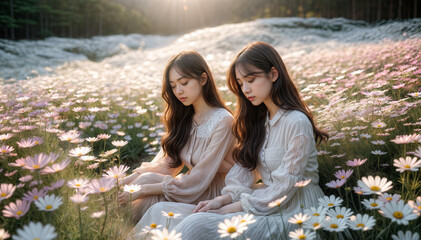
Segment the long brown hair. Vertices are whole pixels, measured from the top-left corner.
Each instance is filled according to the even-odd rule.
[[[252,68],[257,68],[268,74],[269,74],[273,66],[279,73],[278,77],[272,86],[270,96],[275,105],[284,110],[298,110],[305,114],[311,122],[315,138],[316,144],[328,139],[328,134],[318,129],[315,125],[311,111],[302,99],[295,85],[291,79],[283,62],[278,52],[270,45],[264,42],[253,42],[245,47],[239,52],[230,66],[227,75],[228,87],[237,97],[237,105],[234,119],[233,132],[238,141],[233,153],[235,161],[244,167],[252,170],[256,168],[258,155],[264,141],[265,127],[264,125],[268,110],[264,103],[257,106],[253,106],[243,93],[235,75],[235,68],[239,67],[247,73],[252,72]]]
[[[227,109],[217,91],[212,74],[209,67],[203,57],[195,51],[183,51],[171,57],[164,71],[162,91],[161,96],[166,101],[164,114],[162,119],[166,129],[166,133],[162,139],[162,147],[167,156],[172,159],[170,166],[175,168],[181,165],[180,152],[189,139],[194,113],[194,109],[192,105],[186,106],[178,100],[174,94],[169,81],[169,71],[173,68],[181,75],[186,78],[191,78],[199,81],[203,73],[206,73],[207,77],[207,82],[203,85],[202,90],[203,97],[208,106],[218,107]]]

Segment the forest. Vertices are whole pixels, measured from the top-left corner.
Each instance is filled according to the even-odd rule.
[[[280,17],[296,17],[307,18],[311,17],[334,18],[340,17],[349,19],[360,20],[371,23],[392,20],[415,18],[421,15],[418,0],[278,0],[148,0],[1,0],[0,5],[0,38],[15,40],[24,39],[41,39],[52,36],[74,38],[88,38],[94,36],[137,33],[146,34],[159,34],[164,35],[184,33],[195,29],[229,23],[237,23],[261,18]]]

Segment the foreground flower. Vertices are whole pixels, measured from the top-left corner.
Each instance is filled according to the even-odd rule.
[[[139,191],[141,188],[141,186],[136,184],[133,184],[129,185],[125,185],[124,187],[124,191],[126,192],[133,193]]]
[[[331,182],[326,183],[326,186],[330,188],[339,188],[343,186],[346,182],[346,178],[342,178],[344,179],[340,179],[329,181]]]
[[[18,229],[17,231],[17,235],[13,235],[13,239],[16,240],[31,240],[35,239],[44,240],[52,240],[56,238],[57,237],[57,233],[55,233],[55,228],[49,224],[45,225],[45,226],[40,223],[41,222],[33,223],[35,222],[30,222],[29,224],[24,226],[23,229]]]
[[[16,188],[17,187],[12,184],[6,184],[4,183],[0,185],[0,202],[4,199],[6,199],[12,196]]]
[[[302,240],[302,239],[311,240],[316,238],[316,233],[309,230],[304,231],[303,229],[296,229],[295,231],[291,231],[289,234],[289,236],[291,239]]]
[[[352,210],[345,207],[335,207],[334,209],[332,208],[328,209],[326,213],[326,214],[332,218],[343,219],[347,220],[353,213],[354,212],[350,211]]]
[[[78,204],[86,203],[87,202],[89,198],[88,199],[87,194],[76,193],[76,194],[70,197],[70,200],[75,203]]]
[[[383,216],[388,218],[400,225],[401,224],[408,225],[410,220],[415,220],[418,216],[414,213],[412,208],[407,204],[405,204],[403,200],[401,200],[396,203],[397,202],[392,202],[386,203],[384,207],[382,207],[380,212]]]
[[[397,167],[396,171],[398,171],[402,173],[405,171],[418,171],[421,166],[421,160],[418,160],[415,156],[414,158],[408,157],[404,158],[395,159],[393,165],[393,166]]]
[[[24,194],[23,200],[27,200],[29,202],[37,201],[39,198],[44,197],[47,193],[47,191],[45,190],[40,190],[36,188],[35,188],[30,191]]]
[[[372,229],[374,225],[375,227],[376,221],[373,217],[366,214],[362,215],[360,214],[355,215],[351,216],[348,222],[348,226],[352,229],[355,230],[359,230],[366,231]]]
[[[41,212],[42,211],[53,211],[57,209],[62,203],[62,199],[61,197],[57,197],[53,194],[51,195],[47,195],[43,197],[38,199],[35,203],[35,204]]]
[[[364,199],[362,202],[362,203],[366,208],[370,210],[374,209],[378,209],[384,206],[384,202],[381,201],[377,199],[372,198],[370,199]]]
[[[39,153],[41,154],[36,154],[32,157],[27,157],[25,160],[25,164],[23,167],[23,168],[31,170],[31,171],[43,168],[44,167],[48,164],[48,163],[53,162],[60,156],[58,154],[52,153],[48,155],[43,153]]]
[[[6,206],[5,205],[5,209],[2,212],[4,217],[13,217],[17,219],[18,219],[23,216],[27,213],[30,207],[30,202],[23,200],[23,201],[19,199],[15,201],[17,202],[15,203],[13,202]]]
[[[396,136],[396,138],[390,141],[395,143],[398,144],[404,144],[411,143],[420,139],[421,135],[417,134],[414,134],[410,135],[402,135]]]
[[[70,163],[70,159],[67,159],[59,163],[56,163],[50,166],[48,166],[41,170],[41,173],[42,175],[56,173],[65,169]]]
[[[122,147],[128,144],[128,143],[127,141],[119,140],[118,141],[114,141],[110,142],[113,143],[111,144],[117,147]]]
[[[88,153],[92,150],[91,147],[78,147],[69,151],[69,156],[74,157],[80,157],[87,154]]]
[[[1,228],[0,229],[0,240],[3,240],[9,238],[10,236],[8,232]]]
[[[172,212],[167,212],[169,213],[162,211],[161,210],[162,215],[168,218],[176,218],[180,216],[182,215],[180,214],[175,214]]]
[[[301,225],[302,224],[310,218],[307,214],[299,213],[300,214],[296,214],[288,220],[289,223]]]
[[[105,178],[112,179],[120,179],[126,176],[126,174],[125,174],[129,169],[130,168],[124,165],[119,165],[121,166],[115,166],[111,168],[109,168],[106,172],[106,174],[103,174],[104,179]]]
[[[415,234],[411,233],[413,232],[407,231],[404,233],[401,231],[399,231],[397,235],[393,235],[391,236],[393,240],[419,240],[419,234],[417,233],[413,233]]]
[[[368,176],[368,178],[364,177],[363,176],[362,180],[358,180],[358,186],[361,187],[362,191],[365,193],[372,194],[376,194],[380,195],[383,192],[385,192],[392,188],[392,181],[388,181],[387,178],[380,178],[380,176],[372,177],[374,176]]]
[[[353,171],[352,169],[346,171],[344,170],[340,170],[335,173],[334,176],[339,179],[347,179],[352,175]]]
[[[153,234],[152,239],[153,240],[182,240],[182,234],[180,233],[178,233],[174,230],[170,232],[165,228],[162,231],[158,229],[157,229],[151,233]]]
[[[222,222],[218,224],[218,233],[220,233],[220,238],[223,238],[228,236],[231,238],[235,238],[239,236],[246,230],[248,229],[247,224],[243,223],[240,222],[240,218],[239,218],[235,215],[231,220],[227,219],[226,219]]]
[[[347,227],[347,220],[342,218],[329,218],[331,219],[327,219],[322,222],[323,229],[324,229],[331,232],[340,232],[344,231]]]
[[[282,203],[287,197],[288,196],[284,196],[281,198],[276,200],[269,203],[268,206],[268,207],[272,208],[278,206],[280,206]]]
[[[103,178],[99,179],[92,179],[88,186],[89,192],[92,193],[103,193],[108,191],[114,187],[115,185],[115,181],[114,179],[110,179]]]
[[[324,217],[311,217],[311,218],[303,223],[303,228],[308,229],[317,230],[321,228],[322,226],[322,222],[324,219]]]
[[[323,198],[319,198],[318,200],[320,205],[327,208],[333,207],[340,206],[343,201],[340,197],[336,197],[335,195],[330,195],[329,197],[325,196]]]
[[[393,195],[388,193],[384,193],[380,195],[378,199],[381,202],[385,204],[386,203],[393,201],[393,202],[397,202],[401,199],[401,195],[399,194],[393,194]]]
[[[239,219],[241,223],[246,223],[244,224],[248,225],[252,224],[256,222],[256,219],[254,219],[254,215],[252,214],[248,214],[248,213],[244,215],[238,215]]]
[[[408,203],[408,205],[412,208],[413,208],[415,214],[419,216],[421,215],[421,196],[418,196],[416,199],[416,201],[409,200]]]

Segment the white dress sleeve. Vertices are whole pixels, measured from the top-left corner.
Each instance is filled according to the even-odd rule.
[[[296,190],[295,184],[299,181],[303,180],[303,176],[308,161],[309,155],[315,147],[315,143],[313,139],[313,133],[312,126],[308,119],[300,119],[291,123],[288,139],[290,140],[287,146],[280,146],[286,148],[286,152],[283,159],[274,159],[271,161],[281,161],[280,165],[276,170],[271,173],[273,183],[264,188],[254,190],[253,193],[242,193],[240,199],[244,212],[248,212],[257,215],[268,215],[273,214],[279,211],[279,209],[267,207],[269,203],[286,195],[287,197],[283,203],[285,204],[294,194]]]
[[[164,175],[176,176],[181,170],[184,165],[185,164],[181,164],[181,166],[174,168],[170,167],[169,162],[170,158],[166,156],[165,155],[163,150],[162,148],[152,161],[148,162],[143,162],[140,167],[137,168],[133,171],[137,171],[141,173],[146,173],[150,172],[157,173]]]
[[[252,185],[256,183],[257,179],[254,171],[251,172],[245,168],[237,164],[235,164],[230,170],[225,178],[225,182],[226,186],[221,191],[222,195],[230,195],[233,202],[239,201],[241,193],[249,193],[249,194],[253,192]]]

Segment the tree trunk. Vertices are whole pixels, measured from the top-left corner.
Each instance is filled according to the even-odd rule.
[[[402,0],[399,0],[398,9],[397,18],[400,19],[402,18]]]
[[[381,13],[382,11],[381,12],[382,8],[381,10],[382,3],[381,5],[382,1],[380,0],[378,0],[377,13],[377,21],[380,21],[381,19]]]

